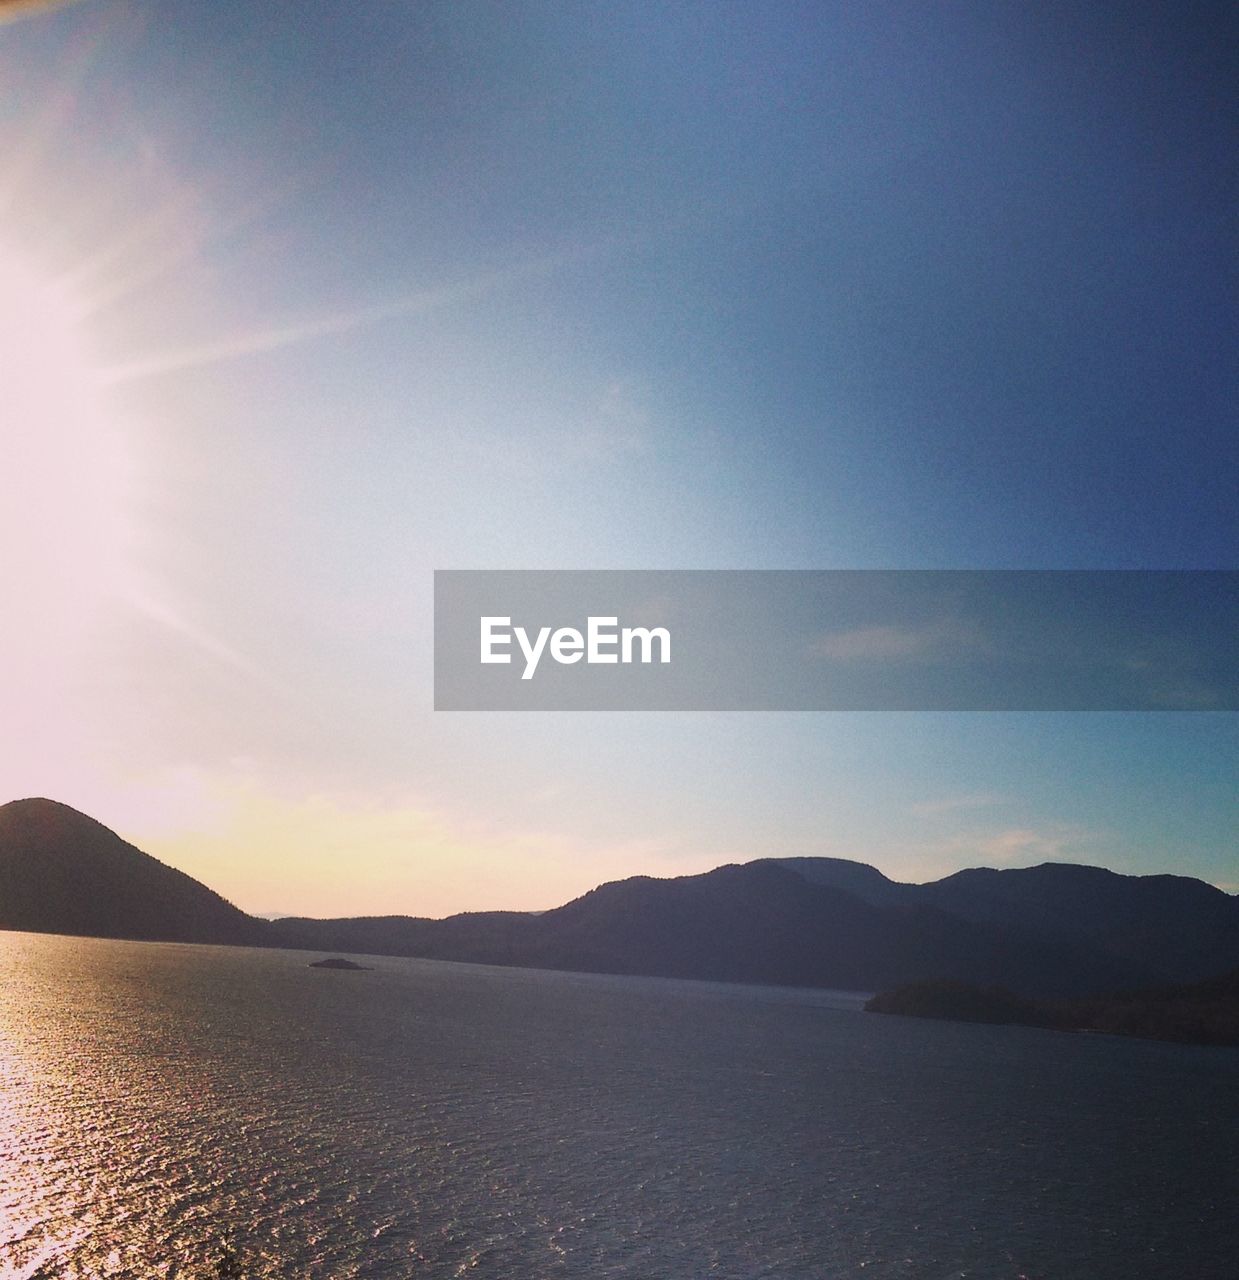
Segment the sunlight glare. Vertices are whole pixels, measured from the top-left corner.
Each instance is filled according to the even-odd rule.
[[[56,284],[44,279],[17,256],[0,248],[0,607],[0,656],[6,684],[54,689],[65,676],[65,664],[80,656],[83,634],[101,603],[125,595],[130,536],[125,508],[131,469],[120,426],[106,414],[94,371],[95,363],[80,321],[83,310]]]

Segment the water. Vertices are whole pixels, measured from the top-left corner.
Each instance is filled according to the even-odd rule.
[[[0,934],[0,1278],[215,1278],[226,1240],[249,1280],[345,1280],[352,1277],[803,1280],[976,1277],[981,1280],[1233,1279],[1239,1243],[1239,1052],[863,1015],[855,997],[832,993],[542,973],[380,958],[366,974],[309,969],[307,954]]]

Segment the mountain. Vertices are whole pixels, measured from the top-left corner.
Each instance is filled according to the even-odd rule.
[[[1147,966],[1111,957],[1082,941],[1019,926],[967,920],[940,908],[915,902],[880,907],[840,888],[808,880],[802,872],[772,861],[759,861],[670,880],[640,876],[606,884],[561,907],[538,914],[475,913],[438,921],[396,917],[320,921],[276,920],[271,927],[282,946],[415,956],[568,970],[871,990],[931,976],[967,982],[996,982],[1044,995],[1076,995],[1115,989],[1147,980]]]
[[[0,928],[131,939],[244,944],[264,940],[265,927],[195,880],[133,847],[100,823],[63,804],[44,799],[23,799],[0,806]]]
[[[1239,899],[1193,879],[1173,876],[1127,877],[1097,868],[1051,864],[1020,870],[971,869],[926,885],[899,884],[868,865],[829,858],[768,859],[665,880],[639,876],[601,886],[562,906],[543,912],[474,912],[439,920],[392,916],[324,920],[251,918],[199,883],[150,857],[88,817],[48,800],[24,800],[0,807],[0,928],[134,938],[260,945],[357,954],[383,954],[567,970],[876,990],[932,980],[1009,988],[1027,998],[1076,998],[1168,983],[1186,983],[1239,967]]]
[[[891,880],[877,869],[865,863],[830,857],[793,857],[764,861],[796,872],[809,882],[846,891],[875,906],[906,904],[914,900],[916,890],[921,886],[899,883]]]
[[[1119,963],[1145,973],[1149,982],[1196,982],[1239,964],[1239,899],[1199,880],[1175,875],[1126,876],[1098,867],[1050,863],[1023,869],[972,868],[926,885],[913,887],[915,898],[967,920],[1007,928],[1019,928],[1078,942]]]
[[[432,959],[460,960],[483,964],[512,965],[528,964],[529,941],[540,917],[534,913],[496,911],[465,913],[439,920],[404,916],[362,917],[319,920],[300,917],[284,917],[270,923],[271,945],[307,950],[351,951],[358,954],[411,956]]]
[[[834,858],[780,858],[775,864],[795,870],[811,882],[843,889],[872,904],[932,907],[971,923],[1038,935],[1073,944],[1129,971],[1133,979],[1151,983],[1194,981],[1214,974],[1239,962],[1239,904],[1233,896],[1196,879],[1174,875],[1126,876],[1099,867],[1048,863],[1029,868],[972,868],[924,885],[894,882],[870,865]]]
[[[1239,968],[1202,982],[1124,992],[1073,1000],[1028,999],[999,987],[980,987],[948,981],[919,982],[878,994],[865,1004],[866,1011],[917,1017],[997,1024],[1014,1024],[1057,1030],[1089,1031],[1198,1044],[1239,1046]]]

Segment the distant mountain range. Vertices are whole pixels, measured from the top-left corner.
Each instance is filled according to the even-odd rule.
[[[1193,878],[1168,875],[1134,877],[1078,865],[1050,864],[1024,869],[972,869],[925,885],[897,884],[866,864],[828,858],[762,860],[668,880],[641,876],[606,884],[550,912],[472,912],[438,920],[398,916],[322,920],[250,917],[198,882],[145,854],[91,818],[51,800],[28,799],[0,806],[0,928],[121,938],[215,943],[408,956],[569,970],[874,990],[931,980],[1002,986],[1027,997],[1076,997],[1153,985],[1200,981],[1239,967],[1239,899]]]

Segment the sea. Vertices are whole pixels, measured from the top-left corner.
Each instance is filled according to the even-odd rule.
[[[935,1022],[863,1013],[861,994],[537,971],[377,957],[363,973],[310,968],[310,953],[0,933],[0,1278],[44,1279],[349,1280],[371,1277],[492,1280],[805,1280],[975,1277],[979,1280],[1229,1280],[1239,1276],[1239,1052],[1092,1035]]]

